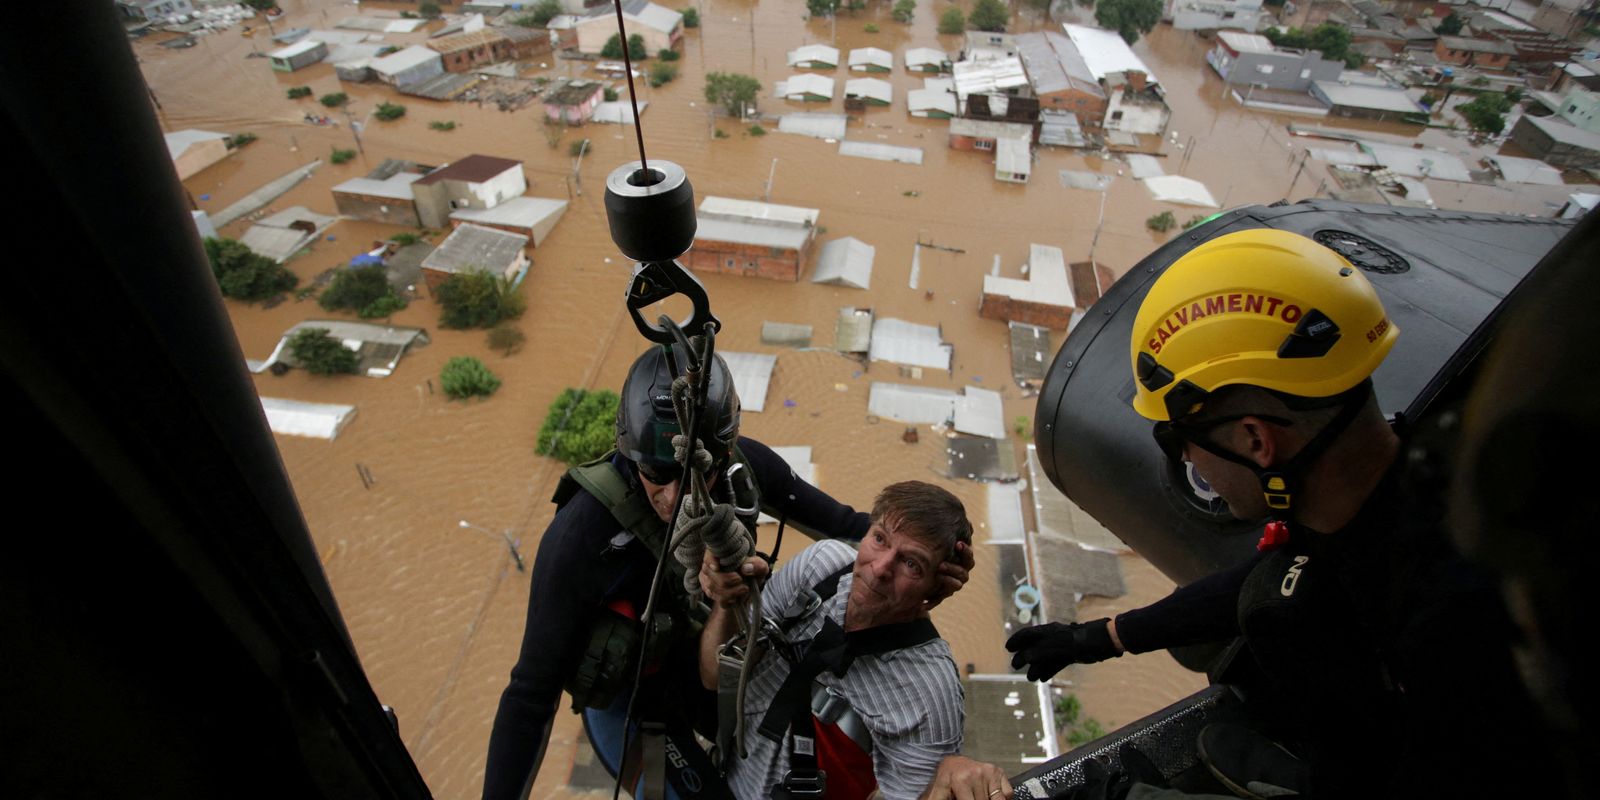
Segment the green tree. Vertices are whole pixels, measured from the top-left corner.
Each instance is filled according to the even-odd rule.
[[[1503,93],[1482,93],[1471,101],[1457,106],[1455,110],[1465,119],[1472,130],[1479,131],[1496,136],[1504,130],[1504,114],[1510,110],[1512,103]]]
[[[287,90],[287,95],[288,99],[298,99],[311,96],[314,91],[308,86],[300,86],[298,87],[292,87]]]
[[[311,373],[316,375],[351,374],[356,372],[358,360],[355,352],[345,348],[340,341],[331,336],[328,329],[312,327],[299,330],[289,340],[288,347],[291,357]]]
[[[863,30],[867,33],[878,33],[881,29],[874,23],[869,23],[871,22],[865,24]]]
[[[427,0],[419,3],[418,12],[423,18],[430,19],[434,19],[440,16],[442,12],[441,7],[435,2]]]
[[[731,115],[737,116],[754,109],[756,98],[761,89],[761,84],[756,78],[746,75],[734,73],[713,72],[706,75],[705,98],[708,102],[722,107]]]
[[[642,35],[634,34],[628,37],[628,56],[634,60],[643,60],[648,58],[648,51]],[[603,47],[600,53],[603,58],[623,58],[623,53],[620,34],[613,34]]]
[[[508,321],[503,321],[489,330],[487,336],[487,344],[491,349],[502,351],[505,356],[509,356],[516,351],[520,349],[525,341],[525,335],[522,330]]]
[[[1110,30],[1115,30],[1130,45],[1136,42],[1141,34],[1148,33],[1160,20],[1162,8],[1161,0],[1098,0],[1095,10],[1095,18],[1100,27]]]
[[[406,308],[408,303],[392,291],[380,297],[359,310],[359,316],[365,319],[373,319],[380,318],[387,319],[397,312]]]
[[[458,125],[453,121],[447,121],[435,120],[429,122],[429,129],[448,132],[454,130]]]
[[[550,456],[570,464],[584,463],[599,457],[614,447],[616,436],[615,422],[619,403],[618,394],[608,390],[591,391],[569,388],[563,391],[550,408],[538,434],[536,450],[537,454]]]
[[[333,149],[330,155],[330,162],[334,164],[342,164],[352,160],[357,154],[356,150],[344,149]]]
[[[942,13],[937,26],[937,30],[941,34],[951,35],[960,34],[966,29],[966,20],[965,16],[959,7],[951,6]]]
[[[810,16],[815,17],[826,17],[834,15],[837,11],[839,6],[839,0],[806,0],[807,9]]]
[[[266,12],[277,6],[276,0],[244,0],[245,5],[256,11]]]
[[[891,13],[892,17],[897,21],[903,23],[910,23],[914,17],[916,5],[916,0],[896,0]]]
[[[455,329],[493,326],[503,320],[520,317],[526,307],[525,300],[511,286],[509,281],[503,277],[480,271],[454,274],[439,286],[435,296],[441,307],[441,326]]]
[[[336,108],[345,105],[348,101],[348,95],[343,92],[324,94],[319,100],[324,106],[331,108]]]
[[[565,12],[560,0],[541,0],[532,7],[531,13],[513,22],[528,27],[544,27],[555,17]]]
[[[698,28],[700,24],[700,20],[697,9],[691,7],[683,9],[682,13],[683,24],[685,28]]]
[[[476,396],[489,397],[501,386],[502,381],[490,371],[482,361],[474,357],[466,356],[457,356],[448,360],[441,371],[441,385],[446,395],[453,399],[464,399]]]
[[[376,108],[372,114],[381,121],[391,121],[399,118],[405,115],[407,109],[404,105],[385,102],[381,102]]]
[[[299,281],[296,275],[271,259],[255,253],[242,243],[232,239],[207,238],[203,245],[222,294],[227,297],[249,301],[264,300],[294,288]]]
[[[326,310],[361,310],[392,291],[382,266],[365,266],[345,268],[337,270],[327,289],[318,298],[319,305]]]
[[[678,75],[678,68],[675,64],[659,61],[652,65],[649,71],[649,82],[652,87],[659,87],[673,81]]]
[[[1147,218],[1146,223],[1147,228],[1156,232],[1165,232],[1171,229],[1177,225],[1176,219],[1174,215],[1171,211],[1165,211]]]
[[[1006,6],[998,0],[977,0],[967,21],[971,29],[990,32],[1004,32],[1009,22],[1010,15]]]
[[[681,54],[676,50],[669,48],[662,48],[657,53],[657,58],[663,61],[677,61],[681,58]]]
[[[1343,60],[1349,63],[1349,56],[1356,55],[1349,52],[1351,41],[1350,31],[1343,26],[1333,23],[1325,23],[1309,31],[1298,28],[1287,29],[1269,28],[1262,32],[1274,45],[1293,48],[1315,50],[1321,53],[1324,58],[1330,60]]]
[[[1442,36],[1454,36],[1459,35],[1463,27],[1464,21],[1458,14],[1453,11],[1442,19],[1435,29],[1435,33]]]

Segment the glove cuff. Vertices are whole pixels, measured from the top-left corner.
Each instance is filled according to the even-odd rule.
[[[1076,626],[1073,632],[1078,663],[1095,663],[1122,655],[1111,638],[1108,626],[1110,618],[1103,618]]]

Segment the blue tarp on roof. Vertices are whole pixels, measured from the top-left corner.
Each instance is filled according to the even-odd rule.
[[[349,265],[353,268],[368,266],[382,266],[384,262],[380,256],[369,254],[361,254],[351,259]]]

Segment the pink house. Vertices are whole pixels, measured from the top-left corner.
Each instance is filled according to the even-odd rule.
[[[546,93],[544,100],[544,108],[548,120],[569,125],[581,125],[592,117],[596,108],[603,98],[603,84],[598,81],[582,79],[570,79],[564,83],[553,88]]]

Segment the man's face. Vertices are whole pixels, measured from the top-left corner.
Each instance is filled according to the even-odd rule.
[[[847,617],[859,628],[915,619],[920,613],[925,600],[937,587],[937,568],[942,559],[931,546],[890,519],[875,521],[863,539],[853,569],[854,580],[848,600]]]
[[[647,475],[645,469],[640,469],[637,474],[654,511],[663,522],[670,522],[682,482],[676,474],[663,474]],[[652,476],[659,480],[671,478],[662,483],[653,481]]]
[[[1259,479],[1243,466],[1219,457],[1199,446],[1189,443],[1184,445],[1184,458],[1194,465],[1195,470],[1226,503],[1231,515],[1240,520],[1258,520],[1268,516],[1269,510],[1265,503]]]

